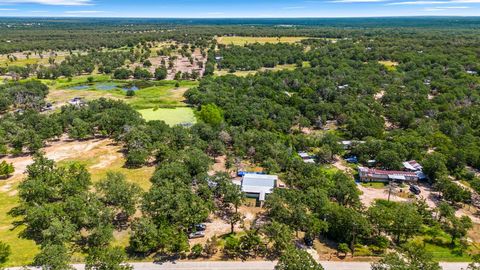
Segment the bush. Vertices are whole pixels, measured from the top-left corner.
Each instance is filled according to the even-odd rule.
[[[0,266],[6,263],[11,253],[11,250],[9,245],[2,242],[0,242]]]
[[[197,258],[201,256],[203,251],[203,246],[202,248],[201,244],[195,244],[191,249],[190,257],[191,256],[193,258]]]
[[[345,243],[340,243],[338,246],[337,250],[339,254],[341,253],[345,256],[351,251],[347,244]]]
[[[136,94],[134,90],[129,90],[126,92],[126,96],[128,97],[132,97],[136,95],[134,94]]]

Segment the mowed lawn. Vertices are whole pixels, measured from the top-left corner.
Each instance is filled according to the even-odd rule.
[[[14,187],[8,192],[3,190],[7,184],[0,186],[2,190],[0,193],[0,241],[9,244],[12,251],[6,266],[16,266],[28,264],[32,262],[34,256],[38,253],[39,249],[34,241],[19,238],[19,234],[24,227],[22,226],[16,228],[11,224],[17,220],[7,214],[11,209],[18,205],[18,195],[10,193],[17,189]]]
[[[220,36],[222,37],[217,37],[217,42],[218,44],[227,45],[242,45],[254,43],[258,43],[262,44],[269,43],[296,43],[308,38],[309,37],[258,37],[236,36]]]
[[[192,108],[186,107],[179,107],[177,108],[169,108],[149,109],[145,109],[139,110],[145,120],[149,121],[156,120],[161,120],[165,122],[169,125],[172,126],[185,123],[189,123],[193,124],[197,122]]]
[[[198,82],[194,81],[181,81],[179,87],[175,86],[176,81],[163,81],[161,82],[157,82],[155,86],[150,87],[142,89],[136,91],[135,96],[130,98],[126,98],[125,102],[129,104],[136,109],[146,109],[158,107],[180,107],[185,106],[183,94],[189,89],[198,85]]]

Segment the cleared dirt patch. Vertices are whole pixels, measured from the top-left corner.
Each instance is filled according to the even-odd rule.
[[[372,205],[376,199],[380,199],[387,200],[388,198],[388,189],[372,188],[365,187],[361,185],[357,185],[357,187],[362,193],[362,195],[360,195],[360,199],[364,205],[368,207]],[[390,200],[393,201],[402,202],[407,201],[407,199],[397,196],[397,194],[393,192],[390,196]]]

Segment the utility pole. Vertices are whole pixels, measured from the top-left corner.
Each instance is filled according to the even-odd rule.
[[[393,189],[397,187],[396,186],[394,182],[393,181],[389,181],[388,197],[388,201],[390,201],[391,194]]]

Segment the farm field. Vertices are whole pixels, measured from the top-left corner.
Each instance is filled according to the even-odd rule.
[[[194,113],[192,109],[188,107],[180,107],[176,108],[169,108],[149,109],[145,109],[139,110],[144,119],[148,121],[157,120],[161,120],[165,122],[169,125],[172,126],[185,123],[194,124],[196,121]]]
[[[262,44],[269,43],[296,43],[308,38],[309,37],[255,37],[233,36],[223,36],[221,37],[217,37],[217,42],[218,44],[227,45],[242,45],[254,43],[258,43]]]

